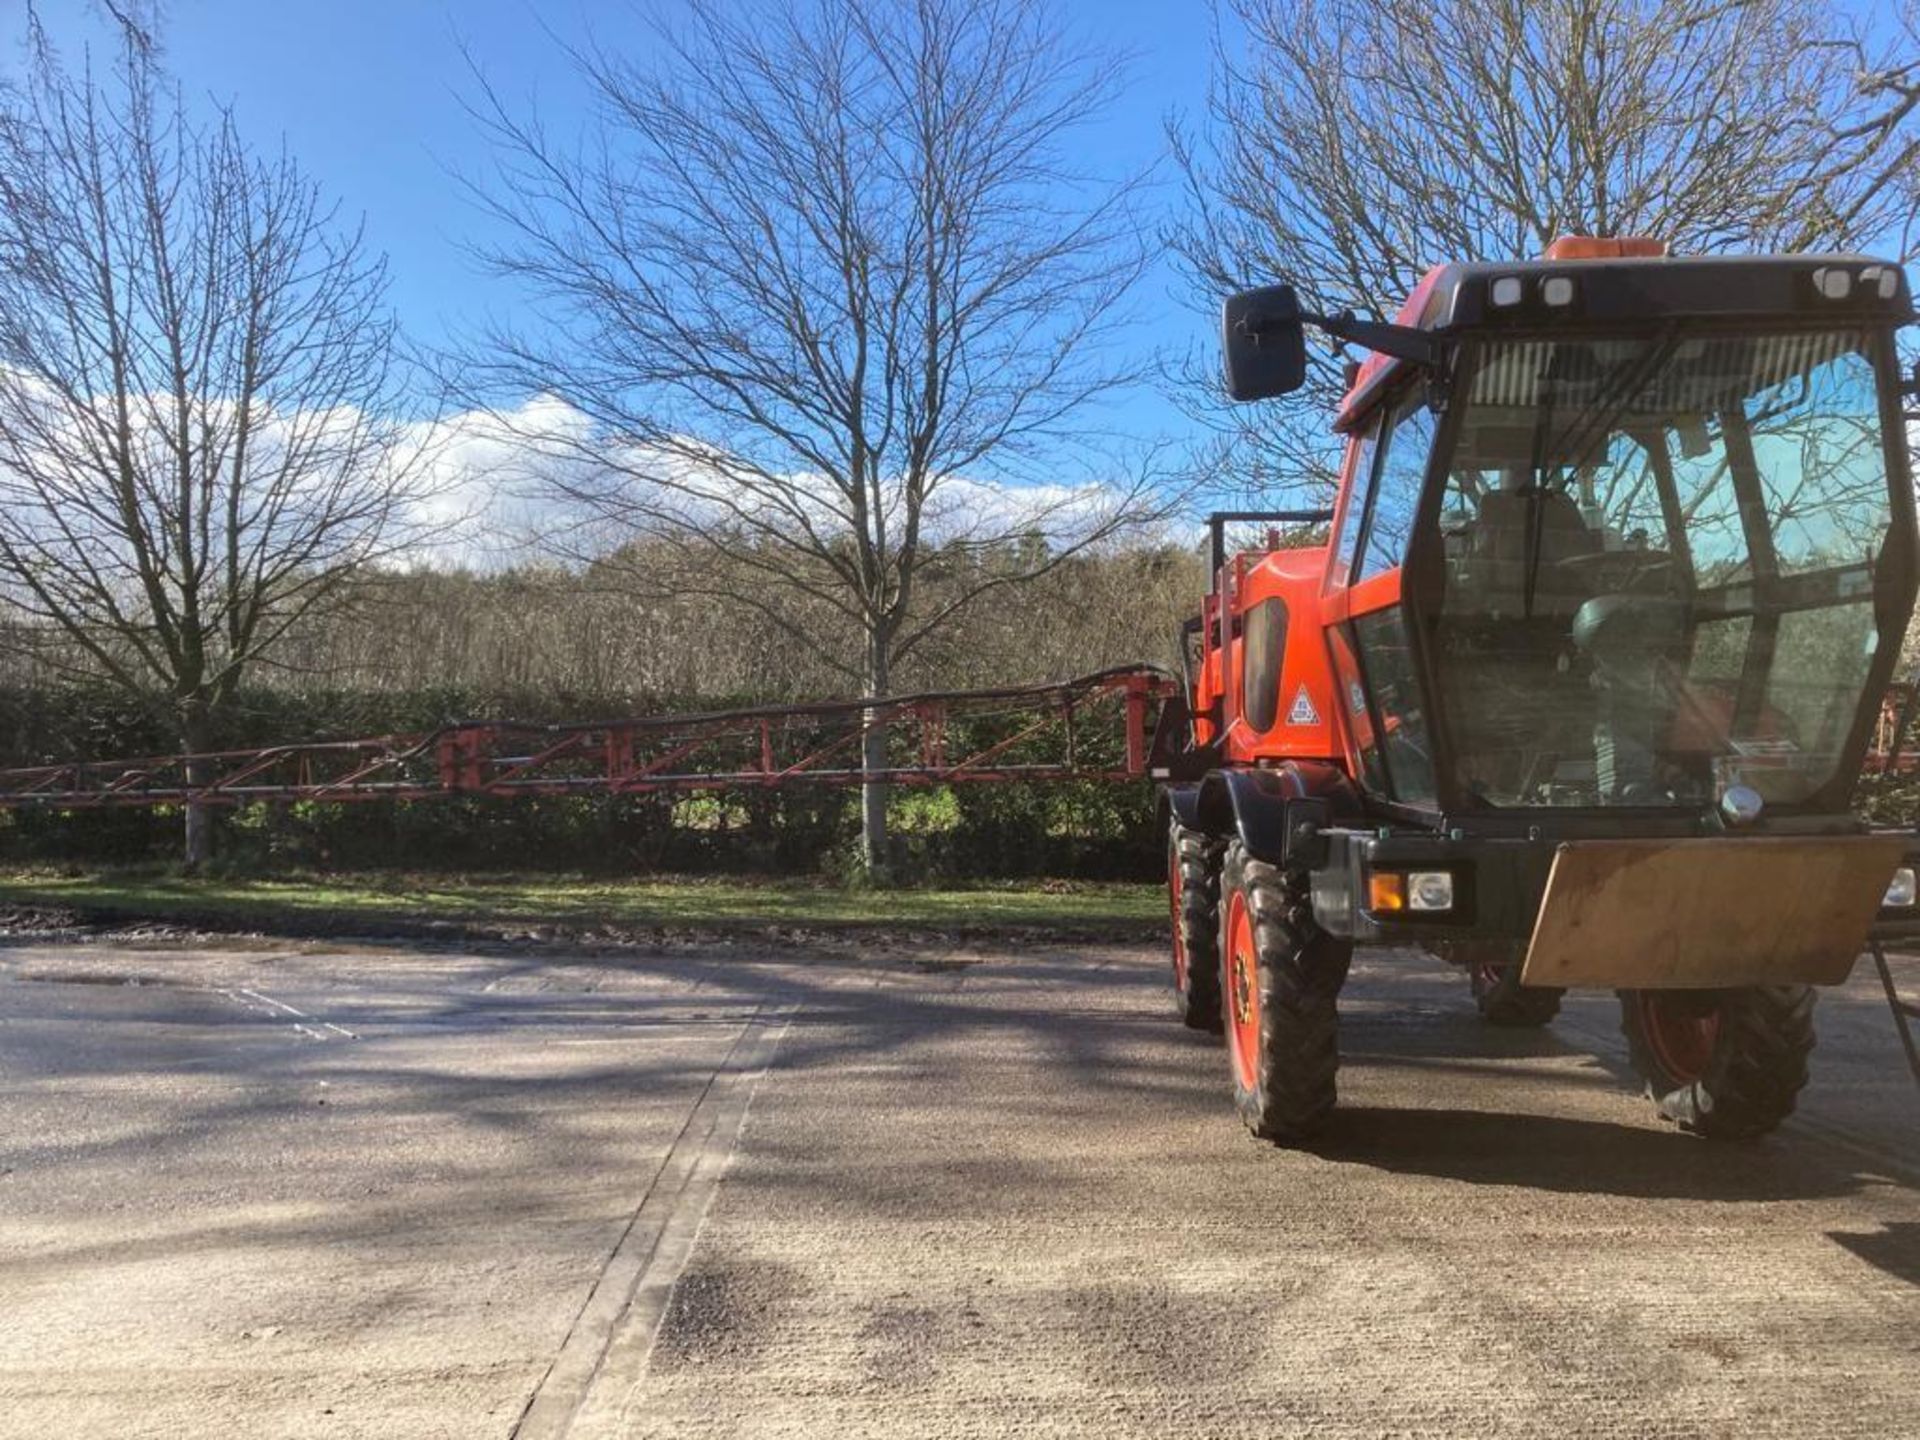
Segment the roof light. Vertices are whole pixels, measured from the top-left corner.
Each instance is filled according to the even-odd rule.
[[[1872,288],[1881,300],[1891,300],[1897,292],[1899,283],[1899,275],[1895,268],[1888,266],[1871,266],[1861,272],[1860,278],[1863,288]]]
[[[1668,253],[1667,243],[1648,236],[1599,237],[1568,235],[1555,238],[1548,246],[1544,258],[1548,260],[1572,260],[1665,257]]]
[[[1554,307],[1563,307],[1571,304],[1574,297],[1575,289],[1573,280],[1565,276],[1549,276],[1542,282],[1541,297],[1546,305]]]
[[[1812,277],[1816,289],[1827,299],[1836,301],[1846,299],[1852,290],[1853,276],[1847,269],[1829,266],[1815,270]]]
[[[1508,307],[1519,303],[1523,295],[1522,280],[1516,276],[1503,276],[1494,280],[1490,288],[1490,298],[1493,305],[1500,307]]]

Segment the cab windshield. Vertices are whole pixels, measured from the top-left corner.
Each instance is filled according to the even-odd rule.
[[[1482,346],[1467,391],[1440,509],[1444,586],[1432,638],[1455,787],[1470,806],[1701,805],[1738,780],[1775,802],[1801,801],[1833,778],[1865,698],[1878,643],[1873,590],[1892,506],[1871,332],[1498,341]]]

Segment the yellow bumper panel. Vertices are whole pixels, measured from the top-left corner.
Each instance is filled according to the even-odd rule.
[[[1900,837],[1853,836],[1816,838],[1737,837],[1675,840],[1593,840],[1559,845],[1524,964],[1522,980],[1526,985],[1632,988],[1711,988],[1784,983],[1837,984],[1847,979],[1906,846]]]

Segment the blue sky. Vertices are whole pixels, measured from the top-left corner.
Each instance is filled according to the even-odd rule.
[[[582,115],[582,91],[549,30],[565,40],[594,34],[604,43],[646,45],[645,12],[623,0],[324,0],[166,0],[163,35],[165,61],[189,92],[230,100],[251,143],[266,148],[281,140],[350,215],[364,215],[369,240],[391,258],[393,303],[411,334],[434,344],[491,310],[511,312],[515,296],[479,275],[460,242],[485,238],[486,222],[462,192],[453,174],[483,172],[488,154],[461,102],[472,89],[460,46],[464,43],[504,96],[533,100],[555,130]],[[1195,0],[1064,0],[1068,22],[1133,56],[1122,100],[1089,139],[1095,164],[1120,172],[1150,164],[1164,152],[1163,117],[1171,110],[1199,111],[1208,68],[1208,8]],[[1151,276],[1137,298],[1140,344],[1180,348],[1202,341],[1207,328],[1170,270]],[[67,58],[110,40],[98,7],[81,0],[40,0],[40,12]],[[1176,412],[1155,397],[1140,396],[1126,428],[1140,433],[1180,426]],[[2,0],[9,68],[19,67],[24,0]]]

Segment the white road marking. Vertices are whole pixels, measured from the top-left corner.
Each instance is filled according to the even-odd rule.
[[[265,1006],[265,1013],[272,1014],[276,1012],[293,1017],[291,1028],[297,1033],[314,1040],[324,1042],[330,1035],[348,1039],[359,1039],[355,1032],[325,1020],[313,1016],[285,1002],[250,989],[242,987],[235,989],[218,988],[215,992],[247,1008],[258,1010]]]

